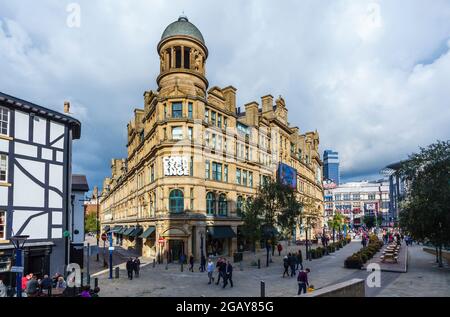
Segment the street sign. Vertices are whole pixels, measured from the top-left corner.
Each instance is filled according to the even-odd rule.
[[[164,244],[165,243],[165,239],[162,237],[161,238],[160,237],[158,241],[160,244]]]
[[[101,236],[101,238],[104,242],[105,241],[107,240],[107,236],[104,232]]]
[[[11,268],[11,272],[16,273],[23,273],[24,271],[24,267],[12,266]]]

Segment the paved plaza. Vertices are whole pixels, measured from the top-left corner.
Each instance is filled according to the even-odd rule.
[[[198,264],[195,265],[195,272],[189,272],[187,265],[182,273],[180,265],[174,264],[169,265],[167,269],[165,264],[153,266],[151,262],[144,259],[140,277],[129,281],[126,277],[126,272],[122,263],[119,279],[108,280],[107,274],[98,275],[102,296],[135,297],[153,297],[157,296],[178,297],[238,297],[242,296],[255,297],[260,296],[260,281],[264,280],[266,284],[266,296],[280,297],[297,295],[297,285],[296,278],[282,278],[283,269],[282,264],[282,258],[288,251],[301,249],[305,255],[305,247],[292,246],[286,247],[281,256],[275,255],[269,267],[265,267],[265,254],[262,252],[254,254],[246,254],[241,272],[239,264],[235,264],[233,276],[234,287],[224,289],[220,286],[208,285],[207,274],[198,272]],[[450,271],[448,265],[442,269],[437,268],[433,256],[423,251],[421,246],[414,246],[409,248],[409,269],[407,273],[381,272],[381,288],[366,288],[366,296],[450,296]],[[310,283],[317,289],[354,278],[366,279],[370,272],[359,270],[345,269],[343,265],[345,258],[361,248],[360,241],[355,241],[331,255],[310,261],[304,261],[304,266],[312,269],[309,277]],[[261,269],[251,266],[251,262],[260,258],[262,263]]]

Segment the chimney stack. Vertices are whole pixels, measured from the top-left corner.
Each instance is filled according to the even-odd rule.
[[[262,102],[262,111],[263,113],[271,111],[273,111],[273,101],[274,97],[271,95],[266,95],[261,98]]]
[[[64,104],[64,113],[66,114],[70,114],[70,103],[69,101],[65,101]]]

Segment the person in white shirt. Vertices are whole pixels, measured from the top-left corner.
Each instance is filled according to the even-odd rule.
[[[209,283],[210,285],[213,281],[214,283],[214,278],[213,273],[215,269],[215,266],[211,259],[209,259],[207,266],[207,270],[209,281],[208,285]]]

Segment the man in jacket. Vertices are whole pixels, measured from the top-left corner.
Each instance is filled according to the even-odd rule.
[[[33,297],[37,295],[38,294],[39,284],[37,280],[36,276],[32,276],[32,277],[28,282],[26,288],[26,292],[28,297]]]
[[[133,274],[134,266],[132,258],[130,257],[126,264],[126,268],[128,276],[128,279],[131,280],[133,279]]]
[[[40,284],[40,286],[42,290],[43,293],[50,294],[50,291],[52,287],[52,280],[48,275],[44,275],[44,277]]]
[[[233,268],[230,262],[231,261],[226,261],[228,262],[224,264],[224,281],[223,288],[224,288],[228,285],[228,281],[230,282],[231,288],[233,288],[233,284],[232,277]]]
[[[308,278],[307,275],[310,271],[311,270],[307,268],[306,270],[301,270],[299,273],[297,278],[298,282],[298,295],[301,295],[302,291],[306,294],[307,292],[307,286],[309,286]]]
[[[139,259],[137,256],[133,262],[133,267],[135,275],[135,277],[139,277],[140,271],[140,264],[141,264]]]
[[[218,270],[218,282],[217,280],[216,284],[217,286],[220,282],[220,279],[224,280],[225,278],[225,277],[224,273],[226,264],[225,259],[219,258],[218,262],[217,262],[216,266]]]

